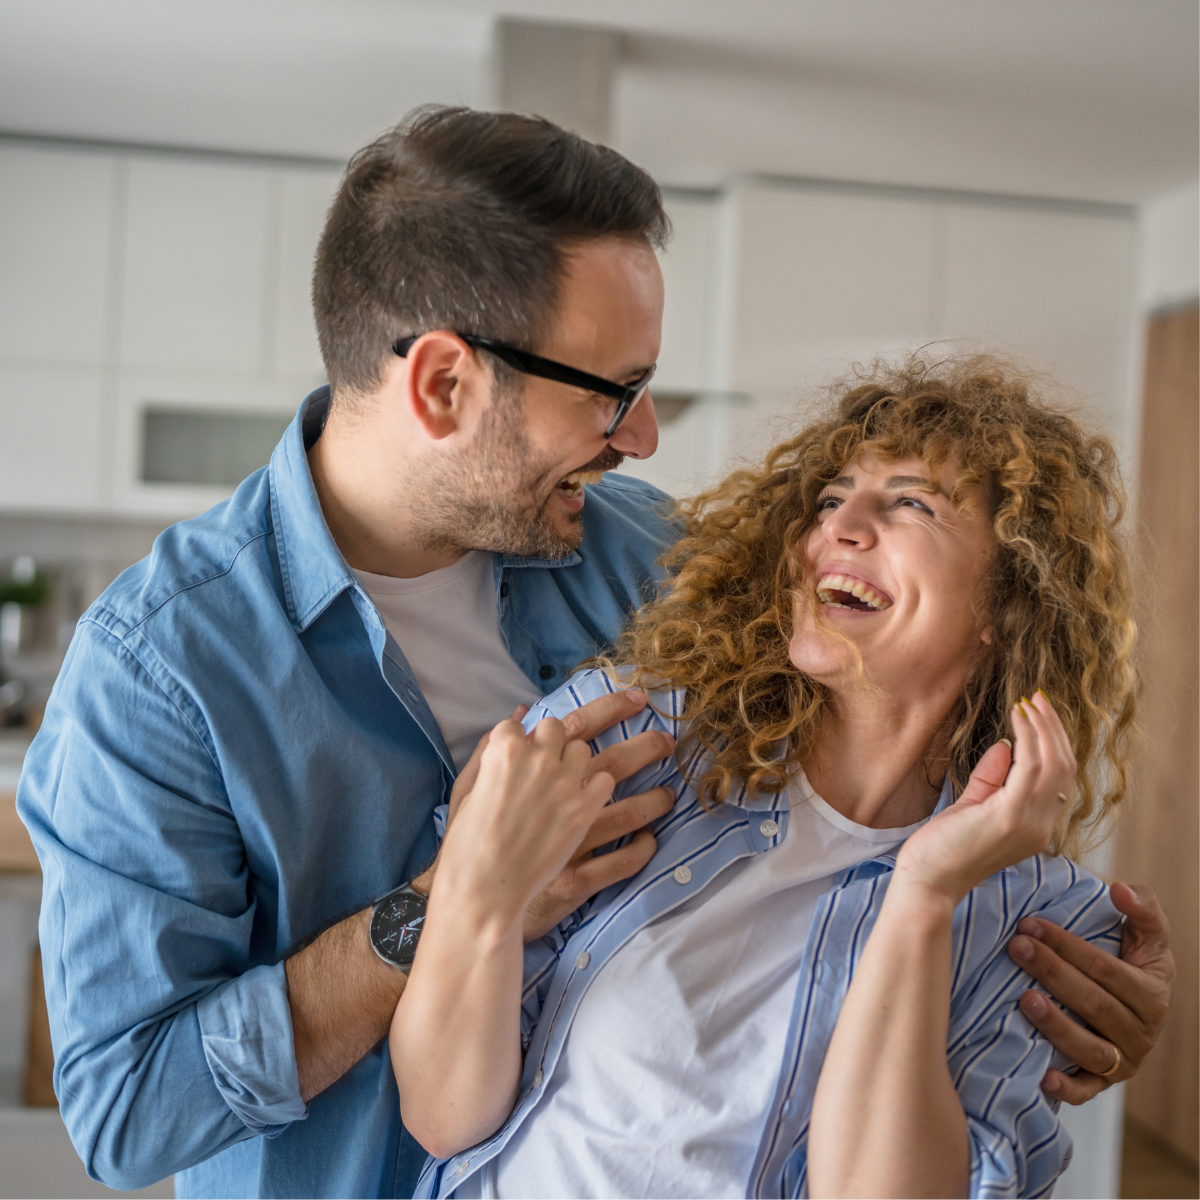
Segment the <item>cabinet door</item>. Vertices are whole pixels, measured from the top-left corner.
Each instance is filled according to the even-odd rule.
[[[266,285],[274,274],[274,243],[269,229],[274,192],[267,169],[246,166],[149,158],[130,162],[122,317],[121,362],[124,367],[205,371],[251,375],[267,372],[272,332]]]
[[[878,354],[919,344],[929,337],[934,289],[934,205],[926,201],[754,183],[735,188],[725,215],[721,293],[728,308],[720,323],[726,338],[717,371],[723,387],[752,396],[749,404],[730,413],[726,457],[756,456],[795,429],[814,390]]]
[[[108,278],[117,166],[115,157],[96,152],[62,151],[8,144],[0,147],[0,298],[0,359],[98,365],[105,356],[105,321],[109,299]]]
[[[313,319],[311,291],[315,254],[328,212],[340,181],[340,172],[315,170],[290,170],[282,173],[279,230],[279,259],[273,365],[275,377],[301,380],[309,385],[323,382],[325,377]]]
[[[1131,217],[951,204],[946,215],[946,267],[942,336],[971,339],[1006,349],[1082,391],[1092,405],[1094,417],[1121,439],[1128,435],[1129,353],[1136,228]]]
[[[86,512],[100,505],[100,456],[112,442],[104,436],[104,373],[100,367],[76,367],[0,362],[0,506],[16,510]]]

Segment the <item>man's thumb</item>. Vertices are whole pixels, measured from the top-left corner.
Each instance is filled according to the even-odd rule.
[[[1012,749],[1007,739],[1002,739],[987,750],[978,763],[957,803],[962,804],[974,804],[984,801],[1003,785],[1012,762]]]

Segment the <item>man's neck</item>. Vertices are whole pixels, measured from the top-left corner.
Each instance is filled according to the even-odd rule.
[[[322,434],[307,453],[309,468],[325,520],[341,553],[352,568],[374,574],[411,579],[450,565],[462,557],[462,551],[429,548],[414,525],[412,514],[420,509],[409,492],[420,471],[379,434],[369,412],[348,414],[335,403]]]

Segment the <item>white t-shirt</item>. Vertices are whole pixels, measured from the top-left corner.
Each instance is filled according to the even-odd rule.
[[[743,1197],[780,1071],[802,955],[816,904],[842,870],[892,849],[922,825],[878,830],[849,821],[816,795],[802,775],[794,779],[788,832],[781,846],[732,865],[705,890],[644,929],[604,965],[579,1006],[570,1034],[543,1098],[499,1156],[457,1194],[511,1197]]]
[[[457,769],[461,770],[483,734],[510,715],[518,704],[533,705],[542,695],[511,658],[500,631],[491,552],[472,550],[452,565],[415,578],[403,579],[354,570],[357,578],[377,608],[387,628],[401,648],[441,730]]]

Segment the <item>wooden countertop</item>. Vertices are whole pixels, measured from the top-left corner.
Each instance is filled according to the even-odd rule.
[[[27,830],[17,815],[15,804],[15,790],[0,791],[0,873],[40,873],[39,863]]]

